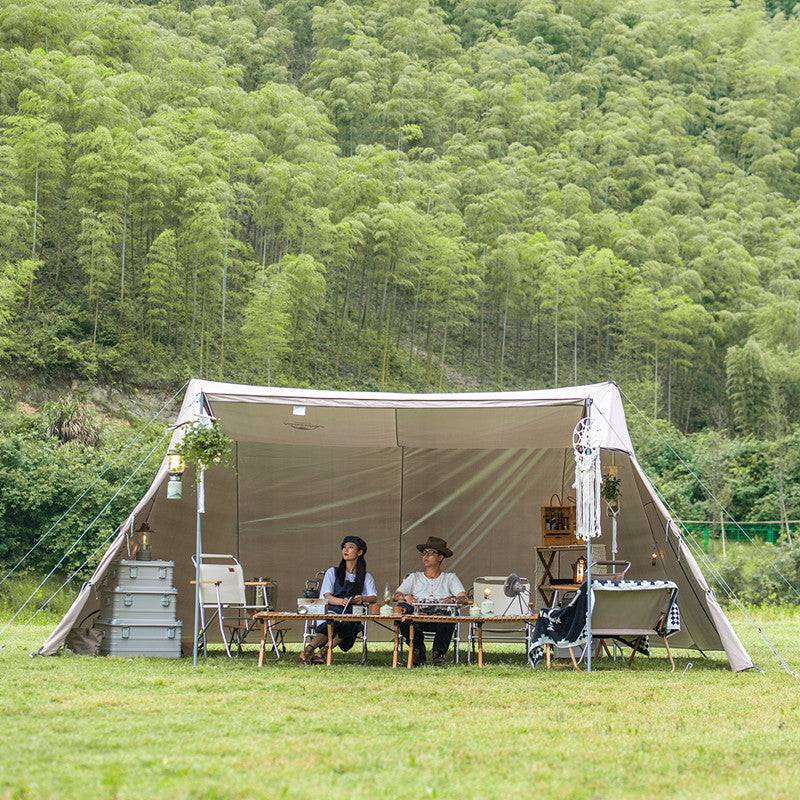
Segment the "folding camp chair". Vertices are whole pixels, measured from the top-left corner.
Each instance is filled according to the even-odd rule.
[[[242,566],[233,555],[203,553],[200,559],[200,629],[197,643],[202,645],[203,651],[207,655],[207,630],[217,619],[223,643],[228,657],[232,657],[231,646],[236,643],[238,654],[242,653],[242,644],[256,624],[253,613],[269,610],[269,583],[262,581],[244,581]],[[283,648],[283,631],[273,630],[271,626],[269,631],[276,657],[280,658],[279,639]],[[255,587],[257,600],[256,604],[248,604],[245,591],[248,586]],[[196,556],[192,555],[192,564],[197,568]],[[231,629],[230,640],[226,634],[225,627]],[[210,610],[212,615],[206,619],[206,612]]]

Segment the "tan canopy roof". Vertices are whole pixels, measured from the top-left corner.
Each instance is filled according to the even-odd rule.
[[[522,447],[539,448],[564,447],[570,443],[572,430],[587,408],[605,427],[604,448],[633,453],[618,387],[612,382],[548,390],[484,393],[423,394],[347,392],[261,387],[194,380],[189,384],[178,422],[190,421],[197,413],[199,397],[205,396],[208,408],[233,440],[280,444],[359,447],[423,447],[443,449],[462,449]]]

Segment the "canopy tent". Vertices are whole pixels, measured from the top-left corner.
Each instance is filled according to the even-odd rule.
[[[306,578],[338,560],[338,540],[343,532],[357,533],[369,542],[368,565],[379,586],[393,588],[419,563],[415,545],[431,534],[447,539],[455,555],[447,563],[468,586],[478,575],[534,574],[535,546],[542,543],[540,507],[549,504],[551,494],[568,492],[573,482],[572,430],[588,409],[601,429],[602,463],[615,462],[623,490],[618,526],[618,556],[633,563],[629,577],[673,580],[678,584],[683,630],[670,641],[676,646],[725,651],[734,671],[754,666],[715,598],[681,534],[634,455],[619,391],[613,382],[548,390],[497,393],[407,394],[324,391],[238,385],[193,379],[188,385],[171,444],[179,442],[182,425],[210,412],[234,443],[234,466],[212,468],[206,475],[203,551],[235,554],[250,576],[268,576],[278,583],[278,605],[292,608]],[[153,530],[153,555],[174,560],[179,619],[192,619],[194,595],[189,585],[195,541],[195,498],[185,475],[183,500],[166,499],[166,458],[147,492],[121,526],[115,539],[70,609],[38,652],[56,654],[73,628],[98,604],[96,588],[114,559],[125,553],[126,541],[136,523],[146,519]],[[608,518],[603,517],[601,542],[610,538]],[[190,639],[191,626],[184,624],[184,639]]]

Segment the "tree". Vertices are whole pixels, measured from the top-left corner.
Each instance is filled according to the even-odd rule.
[[[93,212],[88,209],[82,209],[80,228],[78,239],[78,262],[81,267],[86,280],[86,294],[93,307],[93,320],[92,345],[96,347],[99,321],[99,312],[101,303],[105,299],[112,282],[116,266],[116,260],[113,249],[118,221],[113,215],[102,212]]]
[[[42,199],[49,199],[57,182],[64,175],[64,149],[66,137],[61,126],[40,116],[15,115],[6,119],[2,138],[10,143],[13,148],[19,171],[19,181],[28,188],[33,202],[31,233],[31,258],[36,258],[40,241]],[[32,110],[43,111],[40,97],[33,96],[29,90],[24,90],[18,101],[20,107],[33,106]]]
[[[285,285],[286,299],[285,310],[289,319],[289,341],[291,346],[292,358],[311,349],[312,342],[312,330],[324,303],[326,284],[324,266],[308,254],[284,256],[277,265],[277,271]]]
[[[771,403],[771,387],[764,354],[762,349],[755,339],[751,338],[742,346],[733,346],[728,349],[725,360],[728,394],[730,399],[737,428],[746,434],[759,436],[764,432]]]
[[[36,269],[40,266],[40,262],[33,259],[25,259],[15,262],[0,262],[0,357],[3,356],[9,344],[10,340],[6,332],[12,329],[9,324],[14,317],[21,300],[34,277]]]
[[[155,334],[159,339],[173,329],[177,321],[175,313],[177,308],[176,296],[178,284],[177,242],[174,230],[166,229],[154,240],[148,252],[144,275],[146,290],[148,333],[151,340]]]
[[[273,270],[263,275],[258,284],[252,289],[250,298],[245,308],[242,327],[243,355],[249,365],[254,379],[259,380],[266,379],[267,384],[271,385],[283,357],[290,347],[291,316],[290,311],[290,289],[285,275]]]

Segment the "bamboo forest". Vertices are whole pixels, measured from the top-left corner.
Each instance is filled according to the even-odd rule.
[[[761,508],[742,500],[739,515],[773,519],[800,514],[800,496],[788,476],[800,470],[800,165],[800,27],[793,0],[757,2],[734,0],[563,0],[201,1],[0,0],[0,353],[4,402],[22,387],[80,386],[143,387],[167,393],[191,376],[262,384],[409,391],[539,388],[615,379],[635,405],[712,475],[728,455],[740,464],[766,452],[776,470],[741,466],[730,485],[764,500]],[[698,501],[654,454],[647,467],[666,474],[664,486],[694,514]]]

